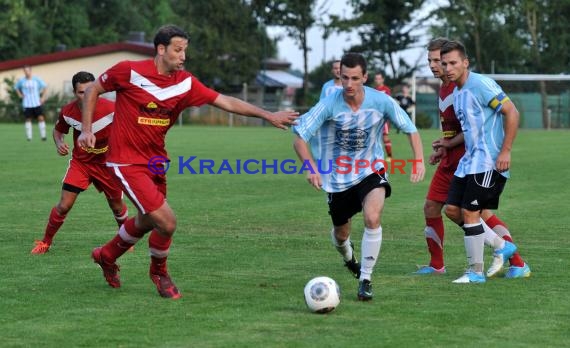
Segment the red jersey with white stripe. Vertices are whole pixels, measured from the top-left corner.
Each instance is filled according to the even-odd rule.
[[[444,138],[452,138],[461,133],[462,133],[461,125],[455,114],[453,106],[453,91],[456,86],[455,82],[449,82],[446,84],[441,85],[439,92],[439,99],[438,99],[440,119]],[[447,149],[447,155],[442,158],[440,165],[454,169],[456,168],[460,159],[465,152],[465,147],[463,143],[451,149]]]
[[[183,70],[172,72],[169,76],[159,74],[153,59],[140,61],[122,61],[109,69],[99,77],[99,81],[106,91],[116,91],[115,116],[109,141],[110,150],[107,159],[107,163],[118,164],[148,164],[150,158],[157,156],[167,157],[165,146],[165,135],[175,122],[181,111],[190,106],[199,106],[213,103],[220,93],[205,86],[189,72]]]
[[[387,95],[391,96],[391,90],[388,86],[384,85],[380,86],[376,86],[375,89],[382,92],[386,93]]]
[[[82,148],[78,145],[77,140],[82,130],[82,113],[79,107],[79,102],[75,100],[69,103],[62,108],[54,128],[61,133],[68,134],[70,127],[73,128],[74,147],[72,153],[72,157],[77,160],[85,163],[96,164],[105,164],[108,150],[108,143],[110,130],[110,126],[113,122],[115,106],[113,102],[103,98],[99,98],[94,111],[92,123],[92,129],[96,138],[96,142],[94,148],[86,149]]]

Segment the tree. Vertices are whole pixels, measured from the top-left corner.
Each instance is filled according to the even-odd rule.
[[[348,2],[354,9],[354,17],[350,19],[333,18],[333,24],[338,30],[347,31],[357,29],[362,43],[352,47],[351,50],[363,53],[367,59],[371,67],[382,67],[376,70],[390,70],[392,77],[396,80],[400,80],[412,74],[418,66],[411,66],[402,58],[397,57],[399,52],[413,47],[419,39],[413,32],[422,23],[422,19],[414,20],[413,15],[423,4],[425,0],[410,0],[406,1],[394,0],[370,0],[366,1],[350,0]]]
[[[275,46],[268,37],[264,29],[260,27],[252,8],[244,2],[237,2],[233,0],[189,0],[177,2],[173,9],[175,13],[183,13],[185,16],[177,19],[181,27],[188,31],[190,36],[190,40],[187,67],[207,84],[221,90],[234,90],[241,87],[243,83],[253,80],[260,69],[264,58],[264,49],[266,54],[274,54]]]
[[[310,49],[308,44],[307,35],[308,30],[317,24],[314,12],[316,4],[316,0],[286,0],[282,1],[272,0],[252,0],[252,5],[257,15],[264,24],[269,25],[275,25],[284,27],[290,37],[294,39],[298,46],[302,50],[304,63],[303,72],[303,95],[301,98],[300,104],[304,106],[306,102],[305,98],[308,94],[309,83],[308,76],[308,53]]]
[[[432,28],[432,33],[460,40],[465,44],[468,52],[474,52],[474,57],[470,58],[473,68],[480,73],[545,73],[556,74],[570,71],[570,59],[567,53],[570,48],[570,38],[567,21],[560,14],[570,12],[570,0],[518,0],[507,2],[496,0],[483,1],[469,0],[449,0],[449,6],[436,10],[434,14],[440,19],[440,23]],[[542,118],[544,127],[548,127],[548,91],[545,81],[537,81],[541,97]]]

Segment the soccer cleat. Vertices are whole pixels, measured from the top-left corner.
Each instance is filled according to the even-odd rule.
[[[373,296],[372,286],[370,280],[365,279],[360,281],[359,282],[358,295],[358,300],[363,301],[367,301],[372,300]]]
[[[98,247],[92,250],[92,258],[101,268],[103,272],[105,279],[109,285],[114,288],[118,288],[122,285],[120,283],[119,270],[119,266],[115,263],[108,263],[103,260],[102,253],[102,247]]]
[[[453,283],[459,284],[474,283],[482,283],[486,282],[485,276],[483,274],[479,274],[471,270],[468,270],[459,278],[453,281]]]
[[[354,244],[351,242],[350,244],[353,251],[352,259],[348,261],[345,261],[345,265],[348,269],[355,277],[357,280],[360,276],[360,265],[358,261],[356,259],[354,253]]]
[[[423,265],[425,266],[418,266],[418,270],[413,274],[420,275],[441,274],[445,274],[446,272],[445,266],[442,267],[438,269],[428,265]]]
[[[516,278],[526,278],[531,276],[531,271],[528,265],[525,262],[524,266],[520,267],[516,266],[510,266],[508,270],[505,275],[505,278],[513,279]]]
[[[174,299],[178,299],[182,296],[167,272],[156,272],[156,273],[151,270],[150,273],[150,277],[153,282],[156,286],[159,293],[161,297]]]
[[[487,277],[493,277],[503,270],[504,263],[515,253],[517,249],[516,245],[508,241],[505,241],[505,246],[501,249],[494,251],[492,264],[489,268],[486,273]]]
[[[33,243],[35,243],[35,246],[31,251],[32,254],[44,254],[48,252],[51,245],[42,241],[37,240]]]

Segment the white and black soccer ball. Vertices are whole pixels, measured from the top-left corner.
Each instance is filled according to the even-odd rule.
[[[340,289],[335,281],[329,277],[321,276],[312,279],[307,283],[304,289],[304,295],[306,304],[310,311],[321,314],[328,313],[334,310],[340,304]]]

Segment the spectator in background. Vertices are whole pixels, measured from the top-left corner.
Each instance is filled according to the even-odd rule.
[[[340,77],[340,60],[336,60],[332,62],[331,71],[333,75],[333,79],[328,81],[323,84],[319,100],[321,100],[333,92],[338,89],[342,89],[342,85]]]
[[[404,84],[402,88],[402,92],[395,97],[395,98],[399,103],[402,109],[404,109],[410,118],[411,118],[411,112],[415,105],[415,101],[413,99],[410,94],[410,89],[408,85]],[[399,133],[400,129],[397,129],[397,133]]]
[[[389,123],[388,119],[384,125],[382,135],[383,141],[386,153],[386,161],[390,163],[392,156],[392,145],[391,140],[389,137]],[[384,84],[384,77],[382,73],[376,73],[374,81],[376,90],[383,92],[389,96],[391,96],[391,89]]]
[[[27,139],[30,142],[32,138],[32,118],[37,118],[40,134],[42,141],[46,141],[46,128],[44,112],[42,106],[45,102],[47,87],[46,83],[38,77],[32,75],[32,67],[26,64],[23,68],[25,76],[18,80],[14,88],[18,96],[22,99],[22,103],[25,119],[25,128]]]

